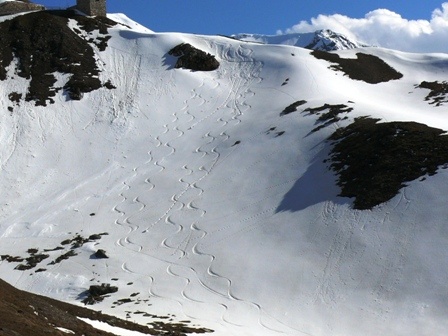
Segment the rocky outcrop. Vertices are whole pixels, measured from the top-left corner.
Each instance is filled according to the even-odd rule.
[[[93,45],[103,51],[107,46],[107,41],[110,37],[107,29],[117,23],[101,17],[92,18],[79,15],[72,11],[41,11],[20,16],[0,23],[0,80],[7,79],[7,67],[13,63],[16,67],[16,71],[19,76],[30,80],[28,91],[24,97],[26,101],[34,101],[36,105],[45,106],[54,102],[53,98],[59,90],[63,90],[71,100],[80,100],[84,94],[101,88],[103,85],[98,77],[100,71],[97,65]],[[71,74],[70,79],[61,87],[55,87],[56,79],[54,74],[56,73]],[[76,20],[80,29],[73,30],[68,27],[68,19]],[[86,32],[92,32],[97,31],[96,38],[86,38]],[[9,98],[18,101],[17,94]]]
[[[188,69],[196,71],[211,71],[215,70],[219,67],[219,63],[214,56],[210,54],[196,48],[191,45],[186,43],[182,43],[169,51],[169,54],[178,58],[174,68],[181,68]]]

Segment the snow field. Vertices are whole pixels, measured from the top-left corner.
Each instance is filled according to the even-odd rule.
[[[283,108],[303,98],[309,107],[352,102],[350,117],[369,115],[387,120],[415,120],[448,130],[443,108],[434,108],[423,101],[425,94],[412,86],[424,80],[444,79],[434,72],[447,58],[440,55],[417,56],[380,49],[367,49],[405,74],[403,80],[375,85],[359,82],[328,69],[328,63],[314,58],[307,50],[284,46],[266,46],[217,37],[153,33],[140,28],[112,28],[108,50],[97,53],[103,80],[110,79],[117,89],[92,92],[79,102],[67,101],[62,94],[54,105],[38,109],[24,102],[13,115],[1,115],[0,138],[6,143],[1,155],[1,166],[0,254],[22,255],[30,247],[51,248],[78,233],[84,236],[107,232],[98,242],[85,244],[74,257],[36,273],[13,271],[14,264],[0,263],[1,277],[21,288],[71,302],[91,284],[110,283],[119,287],[119,292],[93,307],[107,313],[126,317],[144,324],[152,321],[134,312],[140,311],[187,321],[216,330],[215,335],[406,335],[418,329],[419,335],[441,334],[447,327],[446,284],[447,234],[443,220],[447,216],[442,188],[447,177],[445,170],[423,183],[413,182],[391,201],[370,211],[352,211],[349,200],[339,198],[334,176],[323,162],[331,147],[325,140],[344,121],[312,134],[316,118],[299,112],[280,117]],[[215,55],[222,65],[216,72],[204,73],[172,68],[175,61],[166,52],[182,41]],[[105,249],[110,259],[90,259],[97,248]],[[136,294],[132,304],[114,304],[115,300]],[[10,90],[24,91],[26,82],[10,81],[19,87]],[[354,57],[355,51],[345,51],[341,57]],[[0,88],[7,96],[8,85],[2,84]],[[53,259],[59,252],[49,252]]]

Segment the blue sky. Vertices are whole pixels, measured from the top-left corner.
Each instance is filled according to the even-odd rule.
[[[320,14],[333,14],[337,13],[356,18],[363,17],[366,13],[379,8],[386,8],[399,14],[408,19],[430,19],[432,11],[441,6],[443,1],[437,0],[393,0],[375,1],[353,0],[323,0],[319,1],[287,0],[273,1],[269,0],[132,0],[108,0],[108,12],[122,12],[138,22],[155,31],[170,31],[207,34],[223,34],[248,33],[275,34],[277,30],[284,30],[304,20],[308,20]],[[45,5],[56,6],[74,4],[76,0],[34,0]]]
[[[364,43],[407,51],[420,52],[448,52],[448,1],[432,0],[385,0],[375,1],[353,0],[323,0],[319,1],[289,0],[160,0],[108,0],[108,13],[124,13],[132,19],[157,32],[180,32],[212,35],[216,34],[259,33],[257,34],[299,33],[328,28]],[[34,0],[48,6],[72,6],[77,0]]]

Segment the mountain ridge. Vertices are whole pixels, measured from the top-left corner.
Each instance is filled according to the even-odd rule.
[[[275,44],[296,46],[308,49],[323,51],[330,51],[369,47],[369,45],[359,42],[351,40],[345,36],[328,29],[322,29],[314,32],[306,33],[295,33],[272,35],[250,34],[236,34],[231,36],[238,40],[249,42],[254,42],[266,44]]]

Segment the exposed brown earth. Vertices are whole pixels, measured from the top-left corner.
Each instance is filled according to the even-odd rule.
[[[448,84],[446,81],[440,82],[436,82],[438,81],[430,82],[424,81],[415,87],[419,88],[426,89],[430,90],[429,94],[426,96],[425,100],[429,102],[429,104],[433,104],[436,106],[440,106],[443,104],[448,102]]]
[[[95,58],[95,52],[92,45],[96,45],[99,50],[105,50],[109,37],[106,30],[117,23],[102,17],[92,18],[79,15],[72,11],[41,11],[19,16],[0,23],[0,80],[7,79],[7,68],[16,59],[16,66],[15,73],[19,76],[30,80],[30,85],[25,97],[26,101],[34,101],[36,105],[46,106],[47,103],[54,103],[53,98],[59,90],[64,90],[70,99],[78,100],[82,98],[83,94],[109,85],[103,84],[98,77],[99,73]],[[56,79],[54,75],[56,72],[71,75],[70,79],[61,87],[55,87]],[[77,21],[80,27],[84,32],[79,29],[75,32],[68,27],[69,18]],[[17,103],[20,98],[18,93],[10,93],[10,101]],[[89,37],[88,32],[98,31],[98,38]]]
[[[210,54],[198,49],[187,43],[183,43],[171,49],[167,54],[174,56],[178,58],[174,68],[180,68],[189,69],[195,71],[212,71],[218,69],[219,63],[214,56]]]
[[[44,336],[53,335],[62,336],[67,334],[55,328],[60,327],[73,331],[77,335],[103,336],[112,334],[98,330],[76,318],[81,317],[97,320],[100,315],[99,313],[80,307],[74,306],[47,298],[18,290],[0,279],[0,336]],[[143,329],[143,327],[124,321],[122,323],[130,329]],[[101,316],[102,320],[109,318],[117,321],[117,319],[105,316]]]
[[[352,111],[354,109],[344,104],[325,104],[321,106],[314,108],[306,108],[303,112],[318,116],[316,123],[320,124],[311,131],[314,132],[318,131],[321,129],[331,125],[341,120],[344,120],[348,118],[347,115],[341,118],[340,114],[346,114]]]
[[[300,100],[286,107],[280,114],[280,116],[288,115],[289,114],[297,111],[298,107],[299,107],[307,103],[308,102],[304,100]]]
[[[47,335],[64,336],[68,334],[56,328],[63,328],[72,331],[77,335],[100,336],[113,335],[113,334],[99,330],[80,320],[78,317],[104,322],[112,326],[118,327],[129,330],[138,331],[144,334],[151,335],[170,335],[185,336],[189,334],[201,334],[213,332],[210,330],[202,328],[190,327],[185,323],[174,323],[156,321],[145,326],[137,324],[81,307],[72,305],[48,298],[19,290],[0,279],[0,336],[49,336]],[[157,315],[153,318],[157,320]]]
[[[443,130],[414,122],[396,122],[378,123],[379,119],[374,119],[365,117],[356,119],[350,126],[340,128],[334,132],[330,138],[334,144],[330,159],[331,167],[338,175],[338,184],[341,188],[340,196],[354,198],[354,209],[370,209],[393,198],[406,183],[428,175],[434,175],[440,167],[448,164],[448,137]]]
[[[361,53],[356,53],[357,59],[347,59],[341,58],[338,54],[315,50],[311,54],[315,57],[335,64],[330,66],[330,69],[343,72],[351,79],[363,81],[372,84],[376,84],[402,78],[404,76],[394,69],[381,59],[372,55]]]

